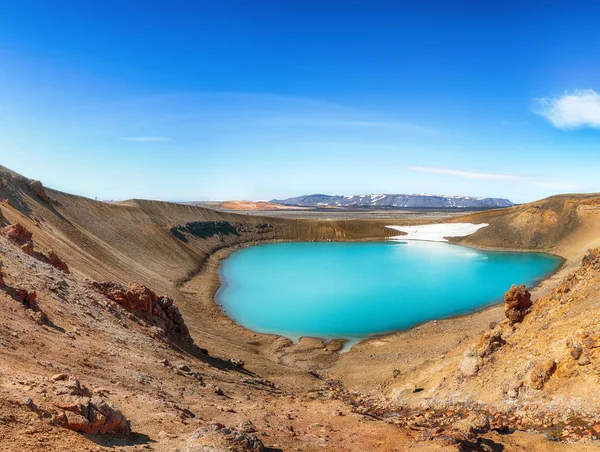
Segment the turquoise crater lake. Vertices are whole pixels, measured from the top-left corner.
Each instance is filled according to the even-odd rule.
[[[407,329],[423,322],[467,313],[501,301],[505,291],[514,283],[524,283],[530,287],[551,274],[560,266],[562,260],[549,254],[483,251],[445,243],[412,241],[406,242],[332,243],[284,243],[253,246],[233,253],[221,266],[222,285],[215,297],[232,319],[247,328],[258,332],[279,334],[295,340],[305,335],[327,339],[340,338],[356,340],[375,334]]]

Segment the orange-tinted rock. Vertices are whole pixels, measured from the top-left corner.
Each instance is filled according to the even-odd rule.
[[[583,267],[591,267],[596,270],[600,270],[600,249],[591,249],[593,250],[588,250],[586,254],[583,258],[581,263]]]
[[[25,227],[18,223],[10,225],[0,229],[0,234],[4,236],[21,247],[23,251],[30,255],[33,253],[32,233],[28,231]]]
[[[518,323],[522,322],[529,309],[532,305],[530,292],[526,289],[525,285],[515,286],[517,285],[512,285],[510,289],[506,292],[504,297],[505,307],[505,314],[511,323]]]
[[[553,360],[547,360],[534,364],[533,368],[530,374],[530,383],[532,388],[537,389],[542,389],[556,370],[556,362]]]
[[[46,261],[51,265],[66,273],[70,273],[69,267],[58,255],[54,250],[49,250],[43,255]]]
[[[507,342],[502,338],[502,333],[500,329],[495,329],[485,333],[481,336],[476,345],[476,349],[479,357],[483,358],[488,356]]]
[[[137,311],[148,312],[152,312],[153,304],[157,301],[158,297],[147,287],[136,283],[131,283],[128,287],[125,295],[129,305],[130,309]]]
[[[65,382],[59,382],[54,390],[55,395],[54,406],[66,411],[64,418],[64,426],[70,429],[88,434],[103,434],[128,435],[131,431],[130,423],[125,416],[108,401],[98,396],[90,396],[90,390],[82,385],[75,378],[71,377]]]

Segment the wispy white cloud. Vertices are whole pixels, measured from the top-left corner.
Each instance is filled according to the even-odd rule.
[[[543,181],[541,182],[533,182],[533,184],[540,187],[545,188],[564,190],[574,190],[583,189],[587,187],[582,184],[569,182],[553,181]]]
[[[559,180],[554,180],[550,178],[544,177],[496,173],[481,172],[447,168],[420,166],[408,166],[407,169],[414,171],[445,175],[474,180],[482,180],[511,181],[529,184],[544,188],[556,190],[581,190],[586,188],[585,185],[575,182]]]
[[[409,166],[408,169],[414,171],[453,176],[466,179],[483,180],[518,180],[523,178],[516,175],[495,173],[479,172],[447,168],[419,166]]]
[[[386,129],[399,132],[430,135],[439,135],[443,133],[440,130],[408,122],[381,120],[372,120],[337,118],[331,118],[327,117],[323,118],[316,117],[312,118],[290,117],[264,117],[254,121],[264,124],[308,127],[321,128],[343,128],[366,129]]]
[[[264,127],[297,127],[317,129],[321,133],[345,128],[366,131],[386,130],[392,132],[417,135],[438,136],[446,133],[427,124],[423,124],[410,118],[400,118],[389,114],[318,99],[263,93],[225,92],[199,93],[176,93],[167,95],[125,100],[108,104],[106,108],[118,109],[120,115],[128,115],[139,124],[141,119],[144,126],[167,123],[180,127],[192,127],[197,131],[199,123],[213,126],[225,125],[238,128],[259,126]]]
[[[159,142],[170,141],[171,139],[166,137],[146,136],[139,136],[137,137],[122,137],[121,140],[139,142]]]
[[[596,128],[600,128],[600,94],[590,88],[589,90],[579,90],[570,94],[566,94],[560,97],[547,97],[535,99],[534,106],[534,112],[544,117],[556,127],[562,129],[573,129],[587,127]]]

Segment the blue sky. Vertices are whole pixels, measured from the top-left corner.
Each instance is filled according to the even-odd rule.
[[[600,9],[598,2],[520,1],[301,1],[134,1],[0,0],[0,163],[50,186],[99,199],[151,198],[171,200],[270,199],[309,193],[433,193],[507,197],[519,203],[563,192],[600,191],[600,31],[597,25]]]

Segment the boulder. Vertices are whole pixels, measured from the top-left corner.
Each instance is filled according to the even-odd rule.
[[[108,401],[98,395],[92,396],[90,390],[73,377],[59,381],[54,391],[54,405],[64,411],[62,420],[65,428],[88,434],[100,434],[127,435],[131,433],[130,423],[124,415]]]
[[[3,263],[0,259],[0,288],[3,288],[5,285],[3,277]]]
[[[454,430],[455,430],[463,435],[465,439],[475,439],[477,435],[487,433],[490,429],[490,423],[488,418],[483,414],[472,413],[468,417],[457,422],[454,426]]]
[[[477,353],[480,358],[486,357],[492,354],[496,350],[507,342],[502,338],[502,333],[501,329],[497,327],[497,328],[489,332],[484,333],[477,342],[476,347]]]
[[[512,285],[510,289],[506,292],[504,297],[505,309],[505,314],[509,321],[513,324],[522,322],[529,309],[532,305],[530,292],[526,289],[525,285]]]
[[[555,360],[546,360],[535,363],[531,371],[530,376],[530,384],[533,389],[537,389],[539,390],[543,388],[557,368]]]
[[[475,347],[471,347],[467,349],[463,355],[463,358],[459,366],[460,374],[466,377],[471,377],[476,375],[480,368],[481,364],[481,360]]]

